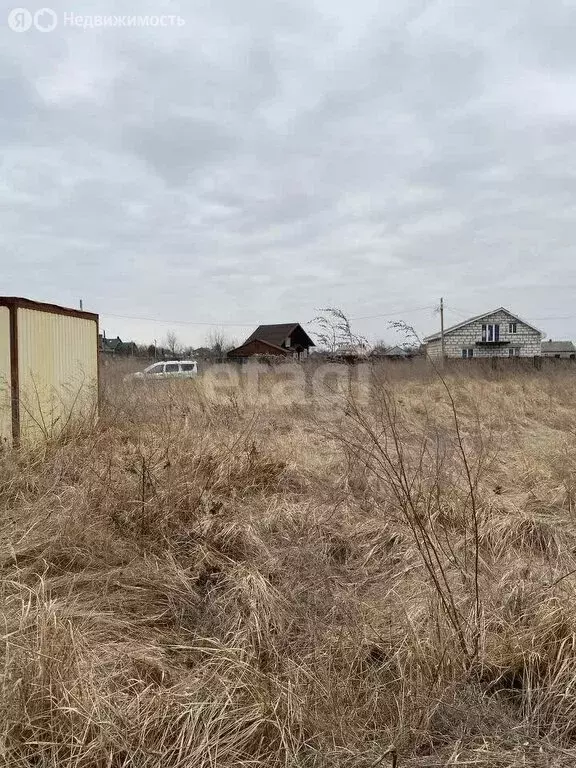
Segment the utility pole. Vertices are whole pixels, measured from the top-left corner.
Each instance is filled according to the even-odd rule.
[[[445,351],[444,328],[444,309],[443,298],[440,298],[440,312],[441,334],[441,363],[444,367],[445,355]]]
[[[81,298],[79,304],[80,311],[84,310],[83,309],[83,301]]]

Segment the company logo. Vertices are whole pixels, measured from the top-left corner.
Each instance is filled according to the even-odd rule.
[[[31,28],[33,21],[32,14],[27,9],[21,8],[16,8],[9,12],[8,17],[8,25],[11,30],[17,32],[26,32]]]
[[[58,20],[56,12],[49,8],[42,8],[34,14],[33,24],[40,32],[50,32],[54,30],[58,24]]]
[[[58,23],[58,18],[56,12],[50,8],[42,8],[33,14],[27,8],[17,8],[10,11],[8,15],[8,26],[12,31],[19,32],[28,32],[32,27],[41,32],[50,32],[54,30]]]

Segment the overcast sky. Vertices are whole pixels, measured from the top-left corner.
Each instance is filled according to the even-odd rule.
[[[1,293],[76,306],[99,312],[108,335],[159,341],[171,327],[187,343],[199,345],[212,325],[241,341],[256,323],[310,321],[318,307],[333,305],[358,318],[356,329],[372,338],[392,339],[387,321],[404,318],[424,334],[437,329],[434,305],[444,296],[449,324],[504,304],[556,338],[576,338],[576,2],[508,0],[401,0],[190,0],[186,3],[110,0],[77,4],[50,0],[60,22],[52,32],[11,32],[3,5],[0,38],[0,189]],[[185,25],[149,28],[77,28],[63,25],[63,15],[179,14]]]

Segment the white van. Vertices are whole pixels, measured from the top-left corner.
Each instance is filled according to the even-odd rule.
[[[143,371],[132,374],[126,377],[127,380],[137,378],[137,379],[146,378],[155,379],[178,378],[195,378],[198,374],[198,366],[197,361],[189,360],[183,360],[181,361],[165,361],[152,364]]]

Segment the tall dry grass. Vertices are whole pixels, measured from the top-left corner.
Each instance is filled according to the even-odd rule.
[[[576,522],[576,378],[572,369],[486,373],[448,372],[445,384],[429,371],[406,375],[407,367],[378,371],[370,381],[371,399],[356,400],[352,389],[334,397],[294,405],[275,395],[273,373],[260,391],[214,393],[201,381],[142,386],[124,386],[119,371],[108,366],[99,425],[28,452],[0,456],[2,654],[3,668],[0,719],[0,754],[3,765],[81,768],[284,766],[295,768],[403,766],[573,766],[576,761]]]

